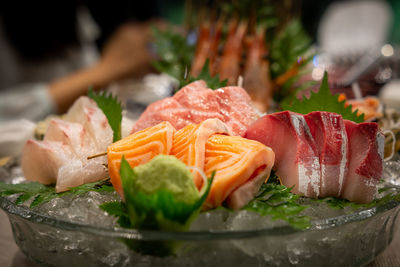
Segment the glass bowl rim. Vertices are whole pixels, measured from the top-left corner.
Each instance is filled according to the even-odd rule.
[[[63,230],[78,231],[113,238],[120,238],[136,240],[158,241],[179,240],[185,241],[204,240],[227,240],[253,238],[263,236],[273,236],[286,235],[303,232],[319,231],[328,229],[332,229],[350,223],[365,220],[387,211],[394,210],[400,205],[400,201],[392,200],[385,203],[351,213],[323,219],[317,219],[311,220],[311,225],[308,229],[302,230],[296,229],[288,225],[268,228],[259,228],[251,230],[220,230],[198,231],[169,231],[143,230],[123,228],[118,227],[112,228],[101,227],[93,225],[69,221],[38,213],[25,206],[17,205],[6,197],[0,197],[0,207],[6,212],[8,216],[15,216],[36,224],[43,224]],[[399,191],[399,187],[395,190]]]

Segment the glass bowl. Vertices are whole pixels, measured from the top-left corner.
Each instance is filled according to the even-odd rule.
[[[202,213],[189,232],[172,232],[150,231],[97,226],[64,220],[42,214],[23,205],[17,205],[7,197],[0,197],[0,207],[8,214],[15,241],[25,255],[36,262],[46,266],[165,266],[318,266],[359,266],[369,263],[390,244],[399,222],[397,218],[400,210],[398,201],[394,200],[365,209],[320,219],[313,219],[308,230],[298,230],[280,223],[262,224],[267,218],[261,216],[249,225],[249,220],[255,220],[248,212],[238,212],[239,220],[230,221],[231,226],[239,221],[240,226],[237,230],[218,228],[204,231],[204,226],[210,218],[210,213]],[[169,245],[176,247],[176,254],[163,257],[140,253],[129,248],[141,248],[156,254]],[[223,222],[227,217],[235,219],[232,212],[215,210],[213,215]],[[398,187],[395,192],[400,193]]]

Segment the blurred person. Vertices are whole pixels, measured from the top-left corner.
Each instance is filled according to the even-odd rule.
[[[96,1],[20,1],[3,1],[0,5],[0,123],[11,119],[26,118],[32,120],[39,120],[52,113],[60,113],[65,112],[75,99],[87,92],[89,86],[96,90],[107,87],[111,82],[127,77],[140,77],[151,70],[151,56],[148,50],[148,44],[150,36],[151,19],[158,15],[156,1],[145,1],[138,6],[134,1],[117,0],[105,3]]]

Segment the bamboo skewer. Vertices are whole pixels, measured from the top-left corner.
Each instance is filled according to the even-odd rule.
[[[107,152],[102,152],[104,153],[101,153],[93,155],[87,157],[88,160],[91,159],[107,155]]]

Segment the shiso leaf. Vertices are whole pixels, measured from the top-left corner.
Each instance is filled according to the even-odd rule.
[[[341,199],[334,197],[328,197],[320,199],[310,199],[311,201],[320,202],[326,203],[330,208],[337,209],[342,209],[346,207],[350,207],[354,210],[358,210],[364,208],[371,208],[377,206],[381,206],[386,204],[390,202],[400,202],[400,193],[392,187],[385,187],[378,190],[379,193],[385,192],[385,195],[379,198],[375,199],[369,203],[363,204],[352,202],[345,199]]]
[[[15,204],[20,205],[30,200],[32,200],[30,207],[34,207],[49,201],[55,198],[60,197],[64,195],[79,195],[85,193],[89,191],[104,192],[112,192],[116,190],[112,186],[108,180],[103,181],[95,182],[82,185],[77,187],[73,187],[68,191],[60,193],[56,193],[54,186],[50,185],[48,186],[41,184],[37,182],[32,182],[20,184],[8,184],[0,182],[0,197],[19,194]]]
[[[102,110],[106,117],[110,126],[113,131],[113,143],[121,139],[121,134],[122,112],[122,106],[117,97],[115,97],[110,93],[104,92],[100,92],[96,93],[90,89],[88,93],[88,97],[89,97],[95,101],[98,107]]]
[[[308,206],[297,203],[299,196],[290,192],[291,188],[286,187],[286,186],[274,183],[266,183],[262,185],[257,196],[242,209],[255,212],[263,216],[269,215],[274,221],[280,219],[285,221],[294,228],[299,229],[308,229],[311,225],[311,217],[299,215],[304,209],[308,208]]]
[[[364,114],[357,116],[357,110],[353,112],[351,105],[345,107],[345,101],[339,102],[338,95],[332,95],[328,83],[328,76],[327,72],[325,72],[319,91],[316,93],[311,92],[310,98],[303,97],[302,101],[296,98],[291,104],[287,103],[282,103],[283,110],[288,110],[299,113],[303,114],[307,114],[313,111],[322,111],[333,112],[341,115],[345,119],[360,123],[364,121]]]

